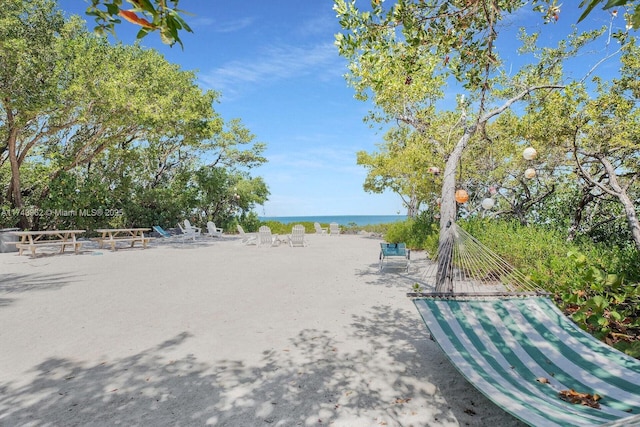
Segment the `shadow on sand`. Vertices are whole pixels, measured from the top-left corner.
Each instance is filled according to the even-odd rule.
[[[460,381],[446,359],[429,339],[425,329],[417,330],[405,312],[390,311],[388,307],[372,307],[367,317],[353,317],[353,337],[366,344],[366,348],[347,352],[337,350],[339,343],[326,331],[306,329],[290,340],[290,349],[264,350],[258,363],[249,367],[239,360],[216,360],[215,353],[206,361],[191,355],[175,360],[167,360],[166,354],[175,350],[192,337],[185,332],[143,352],[124,358],[88,366],[77,360],[54,358],[46,360],[33,368],[35,379],[27,385],[0,382],[0,424],[9,426],[34,425],[78,426],[93,425],[176,425],[261,426],[336,425],[344,426],[473,425],[487,425],[491,416],[503,413],[478,393],[472,400],[461,399],[459,392]],[[376,385],[376,365],[382,352],[394,371],[393,397]],[[429,412],[430,422],[407,422],[407,418],[420,420],[420,407]],[[425,400],[420,405],[410,402],[412,398]],[[522,425],[513,418],[512,426]]]
[[[56,275],[30,274],[0,273],[0,292],[3,296],[34,291],[49,290],[57,290],[73,282],[74,275]],[[10,305],[14,300],[11,298],[3,298],[0,298],[0,308]]]

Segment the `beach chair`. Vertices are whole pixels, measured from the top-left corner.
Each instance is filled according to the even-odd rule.
[[[327,235],[327,228],[323,228],[318,222],[314,222],[314,227],[316,234]]]
[[[174,237],[173,235],[172,235],[161,227],[159,226],[152,226],[153,230],[161,237],[167,239]]]
[[[270,247],[279,245],[280,241],[277,237],[277,235],[272,235],[271,230],[268,226],[260,226],[258,233],[258,246],[263,246]]]
[[[246,245],[254,245],[258,243],[258,240],[256,235],[252,233],[245,233],[245,232],[242,226],[238,224],[237,229],[239,233],[241,238],[241,242]]]
[[[223,228],[217,228],[215,224],[211,221],[207,222],[207,235],[211,237],[222,237],[223,232]]]
[[[174,239],[177,237],[181,237],[181,235],[173,234],[172,234],[164,229],[160,226],[152,226],[153,230],[164,240],[165,239]]]
[[[194,226],[193,227],[188,219],[185,219],[184,222],[184,229],[188,231],[191,230],[195,233],[195,234],[198,238],[201,234],[201,228]]]
[[[292,247],[302,247],[306,246],[305,233],[305,229],[303,225],[298,224],[292,227],[292,233],[288,237],[289,245]]]
[[[339,223],[332,222],[329,227],[330,235],[331,236],[339,236],[340,234],[340,228],[338,224]]]
[[[199,232],[197,235],[195,229],[191,228],[186,229],[188,228],[183,227],[179,222],[177,225],[181,232],[181,236],[183,240],[186,239],[191,239],[195,241],[197,236],[199,236]]]
[[[409,271],[410,261],[410,250],[406,248],[405,243],[380,243],[381,249],[379,257],[379,271],[382,271],[385,265],[385,264],[389,264],[390,260],[397,260],[401,261],[404,267],[407,272]]]

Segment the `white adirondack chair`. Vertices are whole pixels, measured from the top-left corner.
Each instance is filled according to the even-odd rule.
[[[292,229],[292,233],[288,237],[290,247],[302,247],[306,246],[305,233],[305,229],[303,225],[297,224],[299,225],[294,225]]]
[[[223,228],[217,228],[215,224],[211,221],[207,222],[207,235],[211,237],[222,237],[223,232]]]
[[[318,222],[314,222],[314,227],[316,234],[327,235],[327,228],[323,228]]]
[[[255,245],[258,243],[258,239],[256,235],[252,233],[245,233],[245,232],[241,225],[237,224],[237,229],[239,233],[241,238],[241,242],[246,245]]]
[[[330,225],[329,230],[330,228],[330,236],[339,236],[340,234],[340,228],[338,224],[339,223],[331,222]]]
[[[195,229],[183,227],[181,223],[177,224],[181,232],[182,239],[191,239],[195,241],[197,236],[196,237],[196,233]]]
[[[272,235],[271,230],[268,226],[260,226],[258,233],[258,246],[268,246],[266,247],[276,246],[281,242],[276,236]]]
[[[184,222],[184,229],[188,231],[189,232],[193,232],[197,238],[201,236],[201,228],[194,226],[193,227],[188,219],[185,219]]]

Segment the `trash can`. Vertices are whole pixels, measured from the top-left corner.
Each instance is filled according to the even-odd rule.
[[[11,244],[10,242],[18,242],[18,236],[10,232],[21,230],[18,228],[6,228],[4,229],[0,229],[0,253],[15,252],[19,251],[15,244]]]

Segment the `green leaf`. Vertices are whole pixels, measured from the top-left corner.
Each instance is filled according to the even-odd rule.
[[[107,11],[108,14],[113,16],[118,15],[118,13],[120,9],[117,5],[113,4],[105,4]]]
[[[623,277],[617,274],[608,274],[606,279],[605,284],[611,286],[614,290],[621,286],[623,282]]]
[[[186,22],[182,17],[177,14],[176,15],[172,15],[173,19],[179,24],[181,28],[188,32],[193,32],[189,25]]]
[[[586,316],[584,312],[578,311],[580,312],[577,312],[572,315],[572,319],[577,323],[582,323],[586,321]]]
[[[579,18],[577,22],[579,23],[580,22],[586,18],[597,4],[602,0],[592,0],[585,10],[585,11]],[[580,6],[581,8],[584,2],[584,1],[581,4],[580,2]]]
[[[591,301],[597,308],[602,309],[608,306],[608,302],[604,297],[600,295],[595,295],[591,300]]]
[[[623,319],[623,317],[619,312],[615,311],[611,311],[610,314],[610,318],[611,318],[616,321],[619,321]]]
[[[640,29],[640,4],[638,5],[637,5],[631,18],[631,22],[634,29]]]
[[[606,10],[610,8],[618,6],[622,6],[626,4],[630,0],[609,0],[602,9]]]
[[[141,39],[145,37],[145,36],[149,34],[149,32],[147,29],[143,28],[139,30],[136,36],[137,39]]]
[[[158,13],[154,7],[150,0],[139,0],[138,3],[140,6],[140,8],[148,12],[153,15],[155,15]]]

